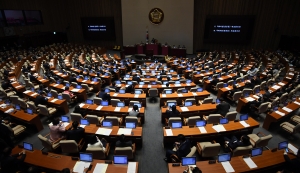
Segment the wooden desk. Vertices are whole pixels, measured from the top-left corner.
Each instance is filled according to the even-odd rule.
[[[284,165],[285,164],[285,160],[283,155],[284,151],[283,150],[279,150],[275,152],[271,152],[271,150],[265,150],[261,156],[252,157],[252,159],[258,167],[253,169],[250,169],[241,156],[236,157],[232,157],[230,163],[235,171],[240,173],[243,172],[269,172],[268,170],[280,167]],[[208,163],[208,161],[198,161],[196,164],[197,167],[200,168],[203,173],[210,173],[214,172],[219,173],[225,173],[225,171],[221,163],[211,164]],[[169,163],[168,166],[169,173],[182,173],[183,171],[186,167],[179,166],[175,167],[172,166],[172,163]],[[295,158],[295,156],[291,154],[287,154],[291,159]]]
[[[183,117],[187,117],[199,115],[199,116],[208,115],[214,111],[216,110],[216,104],[203,104],[199,105],[194,105],[187,107],[190,110],[188,111],[182,111],[180,106],[177,106],[176,109],[181,113],[180,115],[183,119]],[[167,116],[166,112],[168,108],[166,107],[161,107],[161,122],[163,123],[165,122],[165,118],[167,118]]]
[[[77,82],[80,83],[86,84],[90,86],[92,86],[95,91],[100,91],[101,89],[101,82],[99,81],[95,82],[90,80],[84,80],[80,78],[81,79],[77,79]]]
[[[173,136],[167,136],[165,129],[165,127],[163,127],[164,139],[163,138],[164,144],[168,144],[172,143],[176,141],[179,134],[184,134],[182,135],[193,137],[193,140],[198,142],[216,140],[218,137],[223,136],[228,136],[240,133],[244,134],[247,133],[249,134],[252,133],[253,129],[259,127],[260,124],[252,118],[250,116],[249,119],[245,121],[246,123],[250,125],[249,127],[245,127],[239,122],[229,121],[229,123],[223,125],[226,130],[227,131],[222,132],[218,132],[213,129],[213,124],[207,124],[205,127],[207,133],[201,133],[198,127],[190,128],[188,127],[190,126],[184,126],[181,128],[176,129],[172,129]]]
[[[275,112],[267,113],[265,120],[264,118],[263,128],[266,128],[264,129],[269,130],[270,127],[272,123],[279,122],[284,120],[290,117],[294,112],[295,111],[299,109],[300,107],[300,105],[296,104],[295,102],[291,102],[290,104],[289,102],[287,106],[284,106],[294,111],[290,112],[288,112],[282,109],[283,108],[278,108],[278,112],[279,111],[285,114],[286,115],[282,116],[276,113],[276,110]],[[299,103],[300,103],[300,99],[295,100]]]
[[[181,95],[177,93],[167,94],[160,94],[160,106],[164,106],[166,101],[169,100],[175,99],[177,101],[177,105],[182,105],[182,101],[185,101],[185,99],[190,98],[194,98],[196,99],[196,103],[198,103],[198,100],[202,100],[210,96],[210,93],[205,90],[201,92],[194,92],[182,93]]]
[[[75,88],[71,86],[70,85],[69,90],[72,92],[76,95],[79,100],[83,100],[83,101],[87,100],[87,95],[85,89],[82,89],[84,88],[77,90],[79,91],[72,90],[77,88]],[[51,87],[58,91],[59,92],[63,92],[65,87],[63,84],[59,84],[51,83],[50,86]]]
[[[221,76],[219,79],[218,77],[219,81],[219,82],[223,82],[226,83],[227,81],[232,79],[232,77],[236,76],[236,73],[233,73],[225,76]],[[205,80],[207,81],[204,81],[203,89],[206,89],[211,87],[210,80]]]
[[[233,89],[233,86],[229,85],[227,86],[229,87],[223,87],[218,89],[217,98],[221,98],[224,94],[226,94]],[[241,89],[244,88],[245,84],[244,82],[240,82],[240,84],[239,82],[237,88]],[[224,97],[226,97],[225,95]]]
[[[48,152],[48,155],[44,155],[43,156],[42,151],[34,149],[36,150],[32,151],[26,151],[26,157],[24,161],[25,163],[39,167],[41,167],[47,169],[47,171],[54,172],[60,171],[65,168],[69,168],[71,171],[76,163],[76,161],[71,159],[73,158],[72,157]],[[128,165],[120,165],[108,164],[107,168],[106,173],[117,173],[115,172],[122,173],[127,173]],[[94,161],[90,164],[92,165],[92,170],[88,172],[93,172],[95,168],[97,163],[105,163],[105,161],[103,160],[92,160]],[[23,149],[18,147],[16,147],[12,149],[12,154],[16,154],[22,151]],[[138,162],[136,165],[136,173],[138,173]]]
[[[24,86],[19,83],[15,81],[16,82],[13,82],[11,83],[14,89],[15,90],[19,93],[24,92],[26,90],[25,86]]]
[[[129,105],[129,102],[132,101],[137,101],[141,102],[143,107],[146,107],[146,95],[145,93],[141,94],[135,94],[127,93],[121,94],[113,92],[108,93],[110,94],[111,98],[115,99],[119,99],[124,102],[125,102],[126,105]]]

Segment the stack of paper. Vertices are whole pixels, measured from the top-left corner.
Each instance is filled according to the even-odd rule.
[[[126,128],[119,128],[118,132],[116,133],[119,135],[123,134],[126,135],[131,135],[132,129]]]
[[[250,102],[256,100],[251,97],[248,97],[246,98],[245,99]]]
[[[133,108],[131,106],[129,109],[128,107],[128,112],[130,112]]]
[[[288,112],[292,112],[293,110],[286,107],[283,107],[282,109]]]
[[[255,164],[251,158],[252,157],[247,157],[249,158],[243,158],[243,159],[250,169],[257,168],[257,165]]]
[[[163,88],[167,87],[165,86],[167,85],[162,85]]]
[[[300,105],[300,103],[296,101],[294,103],[298,105]]]
[[[151,85],[148,85],[148,88],[151,88]]]
[[[108,165],[109,164],[101,163],[97,163],[95,168],[94,169],[93,173],[105,173],[107,169]]]
[[[99,106],[95,109],[97,110],[101,110],[103,106]]]
[[[190,86],[190,83],[185,84],[188,86]]]
[[[66,127],[71,123],[65,122],[63,123],[64,127]]]
[[[198,127],[198,129],[199,129],[201,133],[207,133],[206,129],[204,128],[206,127]]]
[[[198,96],[198,94],[194,92],[192,93],[194,96]]]
[[[218,132],[226,131],[226,130],[223,125],[216,125],[211,127]]]
[[[299,152],[298,151],[298,149],[291,144],[288,144],[288,148],[294,152],[295,153]]]
[[[53,103],[55,102],[59,99],[54,99],[50,101]]]
[[[128,164],[127,173],[135,173],[136,171],[136,162],[129,162]]]
[[[19,88],[23,86],[19,85],[14,88]]]
[[[117,96],[118,94],[119,93],[114,93],[113,96]]]
[[[230,90],[232,89],[228,87],[224,87],[228,90]]]
[[[172,129],[165,129],[166,135],[169,136],[173,136]]]
[[[111,134],[112,130],[113,129],[99,128],[98,129],[96,132],[96,134],[108,136]]]
[[[81,128],[85,128],[86,125],[80,125]]]
[[[248,127],[251,126],[244,121],[240,121],[240,125],[241,123],[244,127]]]
[[[276,85],[275,84],[272,88],[276,90],[280,88],[280,86]]]
[[[162,97],[166,97],[166,94],[162,94]]]
[[[184,113],[185,112],[190,110],[186,107],[181,107],[181,109]]]
[[[178,87],[182,85],[180,84],[175,84],[174,86]]]
[[[285,84],[281,82],[277,83],[282,86],[286,85]]]
[[[224,79],[220,77],[219,80],[223,80]]]
[[[81,89],[74,89],[70,90],[73,92],[77,92]]]
[[[255,95],[252,96],[255,97],[257,99],[259,99],[259,96]]]
[[[91,84],[94,84],[96,82],[92,81]]]
[[[179,96],[177,97],[182,97],[184,95],[180,94],[176,94]]]
[[[286,114],[279,111],[276,111],[274,112],[282,116],[286,116],[284,115]]]
[[[58,86],[60,84],[55,84],[54,87]]]
[[[33,94],[30,95],[33,96],[37,95],[37,93],[33,93]]]
[[[119,112],[121,108],[122,107],[116,107],[114,111],[117,112]]]
[[[81,107],[79,108],[81,108],[86,104],[82,103],[78,105]]]
[[[235,171],[229,161],[225,161],[227,162],[221,162],[222,165],[225,171],[225,172],[230,173],[231,172],[235,172]]]
[[[142,88],[143,86],[144,85],[139,85],[139,88]]]
[[[90,166],[90,162],[77,161],[73,168],[73,172],[82,173],[84,172],[84,169],[89,167]]]
[[[12,108],[9,109],[4,112],[8,114],[9,114],[13,112],[15,110]]]
[[[134,98],[138,98],[139,96],[139,94],[135,94],[134,97]]]

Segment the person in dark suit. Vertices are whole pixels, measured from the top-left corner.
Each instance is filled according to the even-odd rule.
[[[166,73],[163,69],[160,74],[161,75],[166,75]]]
[[[225,147],[225,152],[230,152],[238,147],[243,146],[248,146],[252,143],[250,143],[250,138],[246,135],[242,135],[239,141],[235,136],[230,137],[232,138],[230,140],[228,137],[224,137],[225,143],[226,144]]]
[[[35,98],[34,104],[37,106],[40,104],[45,105],[47,105],[48,101],[49,100],[45,97],[44,96],[43,94],[39,95]]]
[[[134,74],[133,79],[132,77],[132,81],[135,81],[139,83],[141,80],[137,75],[138,74]]]
[[[20,171],[22,169],[24,160],[25,160],[26,156],[25,150],[22,151],[22,152],[12,155],[11,154],[12,150],[9,146],[2,151],[1,162],[1,172],[10,173],[14,173]],[[21,156],[21,157],[19,160],[18,157]]]
[[[1,86],[6,92],[12,90],[12,86],[9,80],[10,79],[5,79],[3,83],[2,82]]]
[[[132,147],[132,141],[126,141],[125,136],[124,134],[121,134],[118,141],[116,143],[116,147]]]
[[[86,112],[83,108],[82,110],[78,104],[77,106],[75,106],[73,113],[77,113],[82,115],[83,118],[86,114]]]
[[[270,92],[268,91],[269,89],[270,88],[266,87],[263,89],[265,90],[265,94],[263,96],[265,99],[265,101],[269,101],[269,100],[271,96]]]
[[[177,150],[175,151],[171,150],[167,150],[166,153],[166,158],[163,159],[167,162],[169,162],[171,160],[171,156],[174,154],[180,159],[190,153],[191,149],[191,144],[189,140],[185,138],[186,137],[182,134],[179,134],[178,137],[178,141],[180,142],[175,142],[174,147]]]
[[[69,81],[70,83],[74,82],[78,82],[77,81],[76,77],[73,73],[72,76],[71,76]]]
[[[111,98],[109,94],[105,92],[105,88],[101,88],[101,90],[98,96],[100,98],[102,98],[102,100],[109,101],[110,103]]]
[[[287,154],[286,150],[284,153],[284,158],[286,163],[284,171],[283,171],[284,173],[289,172],[299,173],[300,172],[299,168],[300,162],[300,151],[299,149],[297,153],[295,153],[291,151],[290,150]],[[288,155],[289,154],[288,153],[292,154],[296,155],[296,158],[291,160]]]
[[[217,113],[222,115],[223,116],[224,116],[228,113],[230,108],[230,104],[229,104],[222,99],[224,98],[219,98],[219,99],[221,103],[216,106],[217,112]]]
[[[216,86],[219,81],[220,80],[216,77],[218,76],[214,76],[212,81],[210,81],[210,82],[212,86]]]
[[[174,106],[173,104],[171,108],[169,107],[167,111],[166,110],[167,116],[168,118],[173,117],[178,117],[180,113],[176,108],[175,104]]]
[[[74,140],[78,143],[83,137],[84,135],[85,129],[81,127],[78,127],[79,124],[78,121],[74,121],[72,124],[72,129],[68,130],[66,134],[66,139],[69,140]]]
[[[113,81],[109,87],[110,88],[115,89],[116,92],[120,91],[119,90],[117,86],[116,88],[116,83],[114,82]]]
[[[233,97],[234,93],[239,91],[239,89],[235,86],[237,85],[233,85],[233,89],[229,91],[228,95],[231,97]]]
[[[29,78],[31,82],[37,82],[38,80],[37,81],[37,76],[32,75],[34,74],[29,74]]]
[[[135,89],[135,85],[136,85],[134,82],[133,84],[128,86],[127,88],[126,86],[125,92],[128,93],[134,93]]]

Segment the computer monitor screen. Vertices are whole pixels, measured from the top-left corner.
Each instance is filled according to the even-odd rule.
[[[77,85],[76,87],[77,89],[81,89],[83,87],[81,85]]]
[[[251,157],[262,155],[263,149],[262,147],[257,147],[259,148],[253,148],[251,151]]]
[[[105,73],[105,76],[109,76],[109,74],[107,73]]]
[[[249,95],[249,93],[247,92],[245,92],[244,97],[248,97]]]
[[[98,82],[98,79],[97,78],[93,78],[93,82]]]
[[[81,125],[89,125],[89,123],[88,119],[81,119],[80,122]]]
[[[69,117],[67,116],[62,115],[61,117],[61,121],[64,122],[69,122]]]
[[[35,92],[35,89],[33,88],[30,89],[32,90],[30,91]]]
[[[15,106],[16,110],[20,110],[21,109],[19,104],[15,104]]]
[[[103,120],[102,122],[102,126],[105,127],[112,127],[112,121],[107,120]]]
[[[169,81],[163,81],[163,85],[166,85],[168,82]]]
[[[197,88],[197,92],[202,92],[203,90],[203,88]]]
[[[131,75],[127,74],[126,73],[125,78],[130,78],[130,76]]]
[[[196,165],[196,157],[182,157],[182,166],[195,165]]]
[[[33,151],[33,144],[27,142],[23,142],[23,148],[26,150]]]
[[[216,102],[216,104],[220,104],[220,101],[217,97]]]
[[[162,76],[159,75],[155,77],[157,78],[158,79]]]
[[[172,70],[171,68],[170,72],[174,72],[173,68]]]
[[[125,107],[125,103],[123,102],[118,102],[117,105],[117,107]]]
[[[222,86],[224,87],[228,87],[228,84],[226,83]]]
[[[105,90],[106,93],[109,93],[110,91],[109,87],[108,89],[107,87]]]
[[[192,82],[191,80],[187,80],[186,83],[188,84]]]
[[[175,81],[175,84],[180,84],[180,81]]]
[[[33,113],[32,109],[29,109],[28,107],[27,112],[29,114],[33,114]]]
[[[168,102],[167,105],[168,107],[172,107],[174,104],[176,107],[176,102]]]
[[[206,121],[204,120],[198,120],[197,122],[196,120],[196,125],[197,127],[201,127],[206,126]]]
[[[126,122],[126,126],[124,127],[134,129],[136,128],[136,126],[135,122]]]
[[[220,120],[220,124],[227,124],[229,122],[227,118],[221,118]]]
[[[108,106],[109,102],[108,104],[108,101],[102,100],[101,103],[102,106]]]
[[[121,84],[121,81],[117,80],[116,82],[115,80],[115,84]]]
[[[84,80],[89,80],[89,78],[90,77],[86,76],[85,75]]]
[[[80,161],[91,162],[93,161],[93,158],[92,153],[80,153],[80,158],[79,156],[80,160]]]
[[[142,91],[140,90],[135,90],[135,94],[142,94]]]
[[[62,95],[58,95],[58,99],[60,100],[64,100],[63,99]]]
[[[68,83],[66,83],[65,86],[70,87],[70,84]]]
[[[127,164],[128,163],[128,159],[127,156],[120,156],[114,155],[113,158],[114,164]]]
[[[140,84],[138,85],[142,85],[146,84],[142,81],[138,83]]]
[[[138,106],[138,108],[140,108],[142,107],[141,103],[135,103],[133,104]]]
[[[132,85],[132,81],[127,81],[128,86],[129,85]]]
[[[150,76],[148,75],[144,76],[147,78],[150,78]]]
[[[284,141],[279,143],[278,144],[278,148],[279,150],[283,149],[288,148],[288,141]]]
[[[202,72],[198,71],[197,70],[196,74],[200,74]]]
[[[60,84],[60,80],[57,80],[56,83],[59,84]]]
[[[156,81],[152,81],[151,84],[152,85],[157,85],[157,82]]]
[[[93,100],[89,99],[87,99],[86,102],[86,104],[93,104]]]
[[[52,97],[52,94],[50,93],[47,94],[48,97]]]
[[[182,122],[180,121],[176,121],[172,122],[172,128],[182,128]]]
[[[209,77],[208,80],[212,80],[212,77]]]
[[[184,93],[188,93],[188,90],[186,89],[182,89],[181,92]]]
[[[259,93],[260,91],[260,89],[256,89],[255,92],[255,93]]]
[[[121,94],[125,94],[125,90],[124,89],[120,89],[119,92]]]
[[[172,90],[165,90],[165,94],[172,94]]]
[[[235,81],[232,83],[235,85],[238,83]]]
[[[240,120],[243,121],[248,120],[248,114],[244,114],[240,115]]]
[[[185,101],[185,106],[184,104],[185,107],[192,106],[192,102],[190,101]]]
[[[219,154],[218,157],[218,162],[224,162],[232,160],[231,159],[231,153],[227,153],[223,154]]]
[[[274,106],[273,110],[276,111],[278,110],[278,106]]]

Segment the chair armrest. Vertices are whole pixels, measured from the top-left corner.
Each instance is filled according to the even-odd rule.
[[[123,121],[123,117],[120,117],[120,119],[119,124],[122,125]]]
[[[260,134],[264,136],[266,136],[264,133],[260,132],[258,132],[257,135]]]
[[[108,143],[107,142],[106,147],[105,152],[106,150],[105,155],[108,156],[110,149],[110,144]]]
[[[78,146],[79,150],[81,150],[85,143],[84,138],[83,138],[79,141]]]
[[[133,153],[135,153],[136,147],[135,143],[133,143],[132,146]]]
[[[206,116],[204,114],[203,119],[206,120],[207,120]]]
[[[231,153],[233,151],[228,145],[226,142],[225,146],[230,149]]]
[[[187,125],[187,118],[183,117],[183,121],[184,125]]]
[[[55,143],[61,142],[59,141],[65,139],[65,137],[61,137],[63,138],[59,138],[58,140],[52,142],[52,144],[57,144]]]
[[[50,135],[50,133],[49,133],[44,136],[45,137],[46,137]]]
[[[141,127],[142,126],[141,123],[141,117],[138,117],[138,123]]]
[[[167,118],[165,118],[166,125],[168,125],[169,119]]]
[[[180,160],[177,155],[173,154],[170,156],[170,157],[173,163],[180,162]]]
[[[210,143],[215,144],[217,142],[214,140]]]

